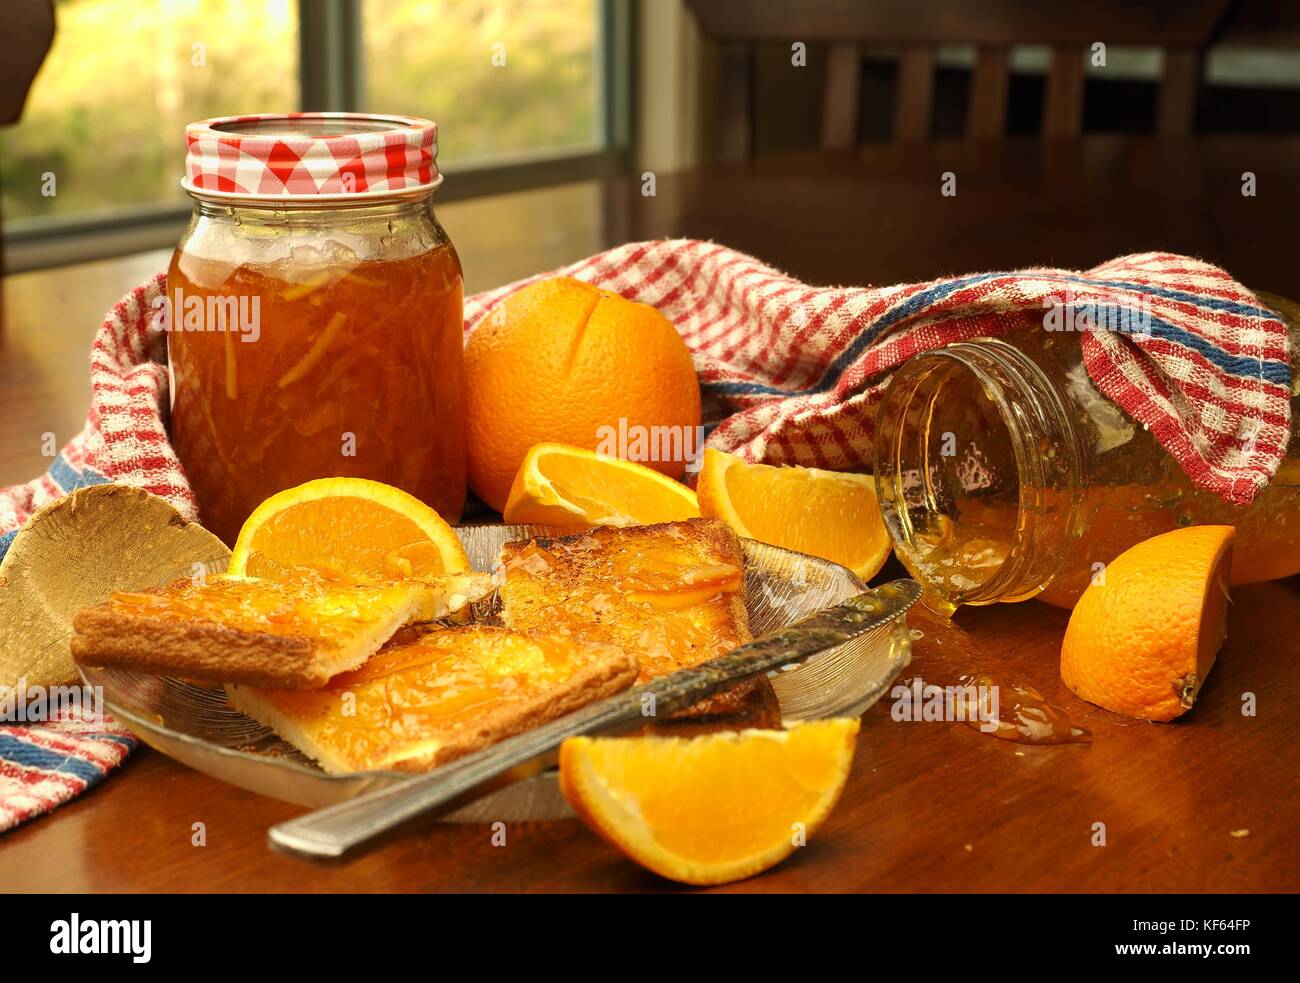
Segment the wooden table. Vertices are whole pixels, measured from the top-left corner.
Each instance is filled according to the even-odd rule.
[[[1151,724],[1110,715],[1074,698],[1058,680],[1057,659],[1067,614],[1036,602],[960,611],[955,629],[924,623],[909,672],[935,682],[975,668],[1031,684],[1095,732],[1091,746],[1027,747],[994,740],[959,724],[895,722],[885,701],[866,713],[853,772],[842,802],[810,845],[773,872],[728,888],[737,891],[1259,891],[1300,889],[1300,721],[1300,578],[1235,590],[1227,640],[1195,710],[1177,724]],[[1156,248],[1183,251],[1223,264],[1251,286],[1296,296],[1293,230],[1300,212],[1300,141],[1215,139],[1177,144],[1115,137],[1058,147],[1016,141],[993,149],[954,145],[776,158],[752,165],[659,176],[656,198],[641,197],[639,180],[593,182],[449,205],[440,212],[464,259],[471,290],[485,288],[628,239],[672,235],[712,238],[747,250],[811,282],[883,283],[979,269],[1045,264],[1085,267],[1121,252]],[[0,890],[152,891],[661,890],[671,886],[620,858],[576,821],[522,824],[509,828],[506,847],[493,846],[487,827],[442,826],[402,839],[343,868],[314,868],[268,852],[265,829],[300,810],[226,786],[143,749],[101,787],[54,813],[0,837]],[[40,435],[48,430],[64,440],[85,412],[84,351],[102,311],[125,289],[166,262],[163,253],[10,278],[5,286],[10,318],[0,355],[0,482],[23,479],[41,467]],[[939,194],[944,171],[957,175],[957,197]],[[194,822],[206,823],[207,846],[190,845]],[[1256,174],[1257,197],[1240,194],[1245,171]],[[1258,698],[1257,716],[1240,713],[1246,692]],[[1106,846],[1093,846],[1095,823],[1105,823]]]

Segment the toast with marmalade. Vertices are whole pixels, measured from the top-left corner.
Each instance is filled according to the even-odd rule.
[[[502,550],[501,619],[506,626],[522,630],[544,630],[599,638],[638,654],[641,682],[706,661],[751,641],[745,604],[744,555],[738,538],[724,522],[714,519],[693,519],[631,528],[600,527],[575,535],[510,542]],[[674,733],[709,729],[781,726],[779,703],[766,676],[749,679],[653,726]]]
[[[616,646],[567,635],[516,631],[482,624],[452,627],[421,626],[404,629],[360,669],[341,674],[319,689],[279,690],[228,684],[227,697],[233,707],[265,724],[332,773],[374,769],[423,771],[549,722],[584,705],[630,687],[638,675],[636,656]]]
[[[488,575],[469,573],[366,585],[343,585],[320,579],[290,582],[224,575],[208,577],[201,583],[186,579],[149,592],[115,592],[108,601],[77,613],[73,623],[72,654],[78,662],[219,683],[234,682],[285,688],[318,687],[339,673],[358,668],[404,625],[449,616],[490,592],[492,585]]]

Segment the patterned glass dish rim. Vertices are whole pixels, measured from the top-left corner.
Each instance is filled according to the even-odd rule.
[[[378,770],[331,776],[264,726],[228,706],[222,689],[140,672],[78,666],[85,683],[102,688],[104,708],[152,748],[196,770],[243,789],[315,809],[411,778],[409,773]],[[858,716],[881,697],[910,661],[910,635],[902,616],[888,632],[870,633],[771,677],[786,722],[832,716]],[[746,603],[756,638],[867,589],[865,583],[848,569],[827,560],[743,539],[746,570]],[[443,822],[473,822],[545,820],[572,817],[553,769],[515,780],[444,817]],[[503,544],[511,540],[560,535],[564,532],[543,526],[481,525],[456,529],[475,570],[492,570]],[[483,617],[490,607],[475,611],[476,618]]]

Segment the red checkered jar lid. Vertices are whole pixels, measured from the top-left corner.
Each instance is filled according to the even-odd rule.
[[[205,196],[282,201],[384,197],[431,191],[442,182],[437,166],[437,125],[430,120],[404,116],[345,113],[288,113],[213,118],[186,126],[186,175],[181,184],[189,192]]]

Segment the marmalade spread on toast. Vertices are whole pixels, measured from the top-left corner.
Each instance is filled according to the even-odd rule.
[[[640,682],[721,656],[751,639],[745,603],[744,554],[736,533],[718,519],[693,519],[632,528],[599,528],[572,536],[507,543],[503,550],[502,621],[515,628],[542,628],[609,640],[639,656]],[[680,735],[722,729],[781,727],[780,704],[767,677],[747,678],[683,711],[648,724],[649,731]]]
[[[361,668],[335,676],[322,689],[284,690],[231,687],[231,701],[245,712],[267,723],[333,771],[381,768],[427,768],[545,722],[573,708],[630,686],[635,676],[635,657],[611,645],[593,645],[574,637],[519,632],[493,626],[475,625],[449,628],[411,627],[401,631]]]
[[[502,553],[505,584],[500,589],[503,620],[509,627],[569,632],[601,637],[638,653],[643,681],[717,657],[750,640],[744,600],[743,554],[734,533],[718,520],[690,520],[624,529],[599,528],[574,536],[507,543]]]
[[[410,603],[410,599],[428,590],[418,581],[359,586],[338,585],[320,581],[288,582],[214,574],[201,582],[185,578],[155,592],[113,592],[107,605],[111,613],[151,618],[169,622],[213,622],[234,630],[330,641],[352,634],[357,628],[387,617],[394,608]]]

